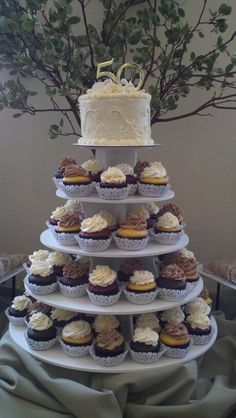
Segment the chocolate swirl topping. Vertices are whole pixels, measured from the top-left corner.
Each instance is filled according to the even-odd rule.
[[[160,272],[161,277],[168,279],[177,280],[185,280],[185,274],[183,270],[176,264],[170,264],[163,267]]]
[[[158,214],[158,217],[163,215],[164,213],[169,212],[170,212],[177,217],[180,222],[183,221],[183,214],[180,208],[178,208],[175,204],[171,203],[167,203],[169,204],[165,204],[160,210]]]
[[[106,332],[98,334],[96,339],[98,348],[99,347],[108,350],[115,350],[113,349],[120,347],[122,343],[123,345],[124,339],[123,337],[117,330],[113,329]]]
[[[165,264],[178,264],[178,261],[181,256],[179,251],[174,252],[161,255],[160,257],[161,261]]]
[[[72,279],[76,279],[82,277],[87,273],[87,269],[85,264],[81,264],[78,260],[76,260],[66,264],[63,268],[63,275],[65,278]]]
[[[133,213],[129,214],[124,223],[122,223],[121,227],[124,229],[143,230],[145,230],[147,226],[147,222],[143,214],[141,213],[137,214],[135,213],[131,214]]]
[[[49,306],[39,301],[35,301],[35,302],[31,304],[32,305],[28,308],[27,312],[30,314],[37,312],[41,312],[46,314],[50,310]]]
[[[167,335],[174,337],[178,339],[182,339],[183,338],[188,337],[188,331],[186,327],[181,323],[174,321],[170,321],[172,322],[167,323],[164,328],[161,332],[162,334]]]
[[[123,263],[121,264],[120,269],[122,271],[125,273],[132,273],[137,270],[141,270],[143,269],[143,265],[141,261],[138,259],[128,259]]]
[[[184,272],[193,270],[196,271],[197,269],[198,264],[197,260],[193,258],[181,257],[180,257],[177,262],[178,265]]]
[[[76,160],[71,157],[64,157],[61,161],[59,165],[59,171],[62,173],[64,173],[65,168],[69,165],[74,164],[76,164]]]
[[[61,219],[59,222],[59,227],[68,227],[78,225],[80,224],[80,218],[77,213],[73,213],[75,214],[65,214]]]
[[[139,160],[136,164],[134,168],[134,172],[139,178],[141,174],[144,169],[144,168],[149,166],[149,162],[145,161],[141,161]]]
[[[76,164],[71,164],[67,166],[64,171],[64,177],[68,177],[85,176],[89,176],[88,172],[82,167]]]

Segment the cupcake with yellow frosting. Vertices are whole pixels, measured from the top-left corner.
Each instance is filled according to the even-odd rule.
[[[58,286],[57,281],[57,277],[53,271],[53,267],[46,261],[40,261],[36,262],[36,261],[31,264],[28,275],[26,279],[26,284],[29,289],[33,294],[38,295],[43,295],[50,294],[56,291]]]
[[[168,184],[169,180],[166,170],[161,162],[150,162],[149,165],[144,167],[141,171],[139,176],[138,189],[139,194],[146,197],[157,197],[161,196],[165,193],[169,186]]]
[[[81,229],[79,234],[74,235],[82,250],[88,252],[98,252],[106,250],[109,246],[111,242],[112,237],[111,231],[108,226],[108,222],[101,216],[97,214],[92,217],[84,219],[81,224]]]
[[[87,292],[91,302],[96,305],[103,306],[108,305],[112,305],[118,302],[121,292],[118,285],[117,278],[117,273],[108,266],[106,265],[97,265],[95,269],[90,272],[89,277],[89,284],[87,288]]]
[[[161,357],[159,336],[158,333],[149,327],[141,327],[137,326],[135,330],[132,339],[130,343],[130,355],[132,360],[139,363],[144,363],[149,364],[154,363]]]
[[[112,329],[102,333],[100,333],[96,336],[95,345],[91,348],[90,353],[97,363],[102,366],[115,366],[121,363],[124,359],[128,351],[125,342],[124,338],[116,329]]]
[[[91,179],[91,180],[96,183],[101,181],[100,177],[102,172],[103,171],[101,166],[97,160],[93,159],[90,159],[82,163],[81,167],[85,169],[88,172]]]
[[[128,188],[125,174],[117,167],[110,167],[101,174],[101,182],[96,185],[96,189],[98,194],[100,198],[104,199],[113,200],[125,199],[128,195]]]
[[[166,212],[165,214],[159,217],[158,218],[154,226],[153,230],[151,230],[151,234],[157,243],[170,245],[172,244],[176,244],[181,237],[183,232],[179,223],[179,221],[177,217],[170,212]]]
[[[192,339],[194,344],[197,345],[201,345],[206,344],[210,341],[212,332],[211,321],[208,315],[204,315],[206,314],[200,312],[198,313],[196,312],[186,317],[185,324],[188,330],[189,334]]]
[[[147,222],[144,215],[141,213],[130,213],[125,220],[113,235],[113,237],[118,248],[122,250],[131,251],[139,250],[143,249],[147,245],[149,238],[147,229]]]
[[[88,172],[82,167],[76,164],[71,164],[66,167],[64,171],[64,176],[62,180],[62,189],[67,196],[74,197],[79,197],[88,196],[92,192],[94,187],[91,179]]]
[[[181,323],[174,321],[170,321],[172,322],[167,323],[160,333],[160,339],[162,346],[165,351],[164,355],[168,357],[181,358],[185,356],[189,350],[191,345],[191,340],[187,329],[185,325]]]
[[[59,341],[62,348],[65,353],[66,354],[71,357],[82,357],[88,355],[93,341],[93,336],[90,325],[87,321],[77,320],[78,321],[73,321],[64,327],[62,330]]]
[[[76,164],[76,160],[74,158],[70,157],[64,157],[60,162],[57,170],[53,176],[52,178],[55,185],[57,189],[60,189],[62,184],[62,179],[64,175],[65,168],[69,165],[74,164]]]
[[[124,291],[126,297],[131,303],[140,304],[146,304],[150,303],[154,301],[156,297],[158,292],[157,287],[154,276],[151,271],[143,270],[138,271],[136,270],[130,278],[125,290]]]
[[[60,220],[58,224],[55,228],[53,232],[51,229],[51,231],[58,242],[59,244],[64,245],[73,245],[77,244],[77,242],[74,236],[74,234],[79,233],[80,229],[80,224],[81,222],[80,217],[77,213],[71,214],[73,213],[66,213]]]

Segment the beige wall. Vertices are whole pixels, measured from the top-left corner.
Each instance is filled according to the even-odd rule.
[[[155,151],[155,159],[161,160],[168,170],[176,195],[175,202],[183,209],[187,225],[187,231],[190,236],[190,247],[201,260],[235,256],[236,214],[236,192],[235,170],[236,154],[235,125],[236,111],[219,111],[212,117],[194,117],[153,127],[153,137],[163,145]],[[10,111],[2,111],[0,115],[1,130],[0,135],[0,163],[1,219],[0,230],[1,242],[0,251],[17,252],[31,252],[40,247],[39,235],[45,226],[45,221],[52,210],[63,202],[55,196],[55,189],[51,180],[51,176],[61,158],[66,155],[77,155],[78,162],[89,158],[89,152],[71,146],[73,141],[70,137],[51,141],[47,135],[48,125],[54,121],[51,114],[43,114],[33,117],[26,116],[19,119],[12,119]],[[201,97],[201,92],[196,92],[184,107],[191,108]],[[153,153],[146,151],[140,154],[140,158],[154,159]],[[41,94],[38,105],[39,107],[44,105],[45,99]],[[0,74],[2,81],[7,74]]]

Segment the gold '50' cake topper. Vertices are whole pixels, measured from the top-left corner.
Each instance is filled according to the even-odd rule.
[[[143,83],[144,77],[143,71],[139,65],[134,63],[126,63],[121,66],[118,70],[116,74],[116,75],[111,72],[107,71],[101,71],[102,69],[112,65],[114,60],[114,58],[111,59],[111,60],[104,62],[98,64],[96,77],[98,80],[98,78],[106,76],[110,78],[113,82],[118,84],[122,84],[121,79],[121,75],[124,70],[128,68],[131,68],[137,70],[139,74],[139,82],[137,86],[134,88],[139,91]]]

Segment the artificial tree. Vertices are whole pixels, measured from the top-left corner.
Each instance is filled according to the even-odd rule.
[[[190,24],[187,19],[181,1],[175,0],[97,0],[96,4],[103,8],[103,19],[99,24],[100,30],[89,23],[88,8],[94,6],[94,0],[0,0],[0,70],[6,68],[9,72],[9,80],[0,84],[0,111],[6,107],[17,110],[13,117],[19,117],[27,113],[34,115],[41,112],[56,112],[62,116],[58,117],[58,123],[50,126],[49,133],[51,138],[55,138],[59,135],[80,135],[80,121],[78,105],[78,97],[95,82],[97,64],[114,57],[114,71],[128,60],[139,64],[144,70],[143,86],[152,96],[151,108],[152,112],[151,124],[170,121],[200,114],[211,107],[218,109],[236,109],[236,98],[234,77],[236,64],[236,58],[230,51],[230,47],[236,37],[236,31],[230,32],[227,21],[228,17],[231,13],[231,7],[223,2],[216,10],[209,10],[208,0],[200,0],[199,15],[195,17],[195,23]],[[174,113],[183,99],[190,94],[195,86],[209,92],[207,100],[203,99],[198,106],[186,113]],[[25,82],[29,76],[41,81],[52,106],[39,108],[32,103],[32,97],[38,93],[28,89]],[[214,36],[213,47],[205,51],[202,41],[202,53],[197,53],[193,46],[195,38],[203,39],[210,30]],[[218,60],[223,57],[225,65],[219,67]]]

